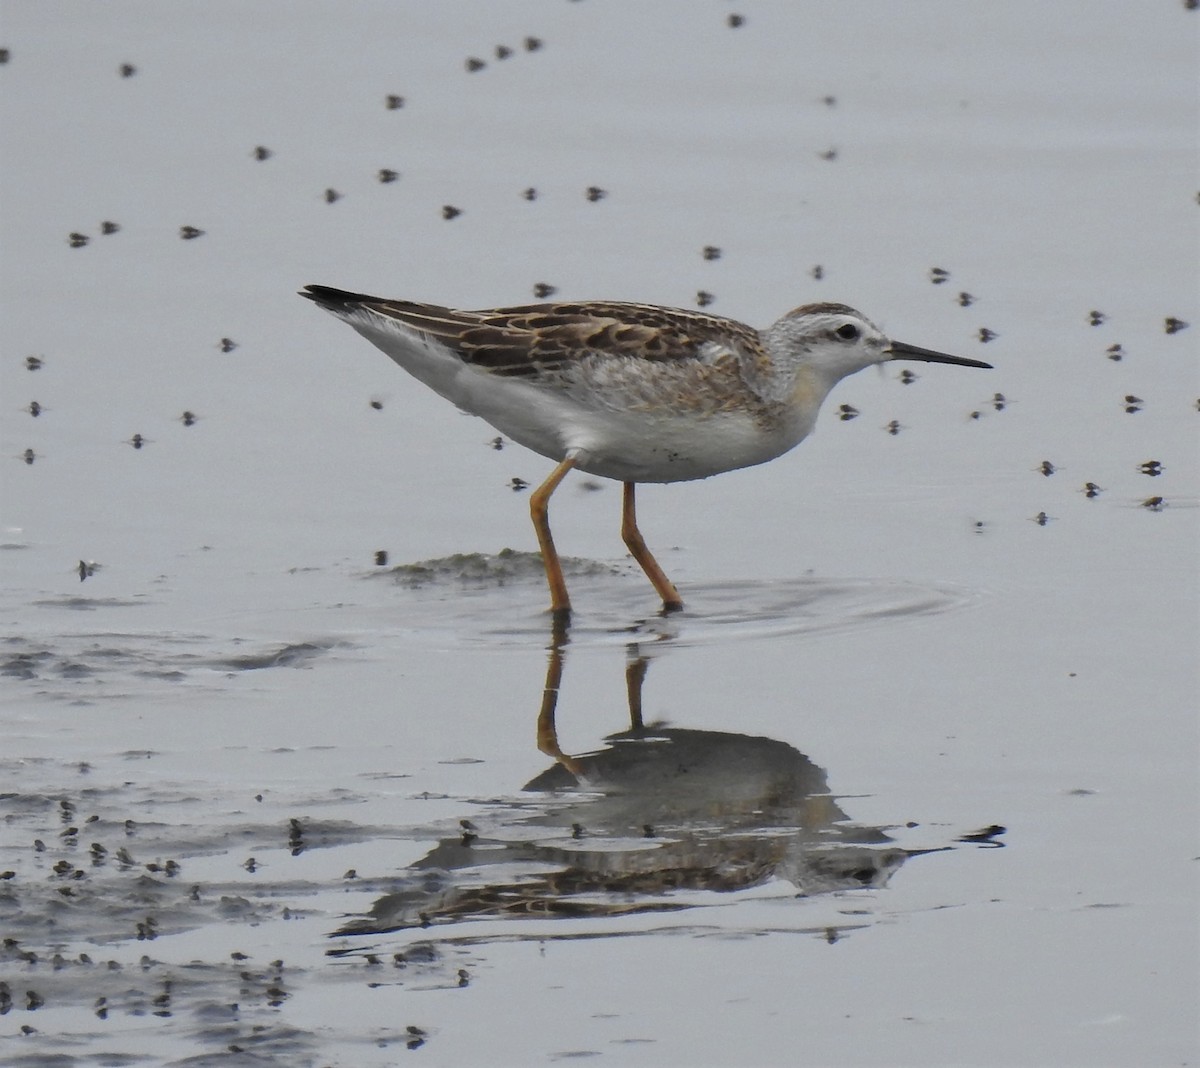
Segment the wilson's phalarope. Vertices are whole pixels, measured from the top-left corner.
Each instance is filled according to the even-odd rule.
[[[661,597],[665,611],[682,607],[681,597],[646,546],[635,520],[635,484],[691,480],[766,462],[790,450],[812,431],[821,402],[840,379],[869,366],[898,358],[990,369],[990,364],[892,341],[855,309],[836,303],[803,304],[762,332],[737,321],[688,310],[619,302],[566,302],[466,311],[309,285],[301,293],[353,327],[407,371],[464,410],[484,418],[504,435],[558,463],[529,503],[556,615],[566,619],[571,603],[548,523],[548,498],[573,468],[623,482],[622,539]]]

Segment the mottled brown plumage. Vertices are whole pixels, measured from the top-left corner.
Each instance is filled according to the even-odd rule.
[[[761,347],[758,331],[730,318],[636,303],[612,302],[547,303],[467,311],[409,301],[381,299],[311,285],[303,295],[332,310],[339,306],[357,305],[451,346],[463,361],[495,374],[533,378],[542,373],[560,371],[569,363],[596,356],[625,357],[660,363],[697,358],[706,345],[737,346],[750,354]],[[813,305],[822,309],[844,308],[838,305]]]

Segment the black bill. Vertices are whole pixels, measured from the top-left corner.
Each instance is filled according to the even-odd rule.
[[[893,359],[910,359],[924,362],[948,364],[987,369],[992,369],[992,365],[986,362],[954,356],[899,342],[892,342],[889,351]]]

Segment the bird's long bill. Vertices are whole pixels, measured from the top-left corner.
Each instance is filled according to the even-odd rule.
[[[890,346],[890,352],[893,359],[911,359],[925,362],[949,364],[986,369],[992,369],[992,365],[981,361],[949,355],[919,347],[893,341]]]

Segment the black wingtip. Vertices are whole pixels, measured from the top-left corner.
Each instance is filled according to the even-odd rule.
[[[360,293],[356,293],[320,285],[306,285],[298,294],[328,309],[340,309],[348,305],[379,302],[379,298]]]

